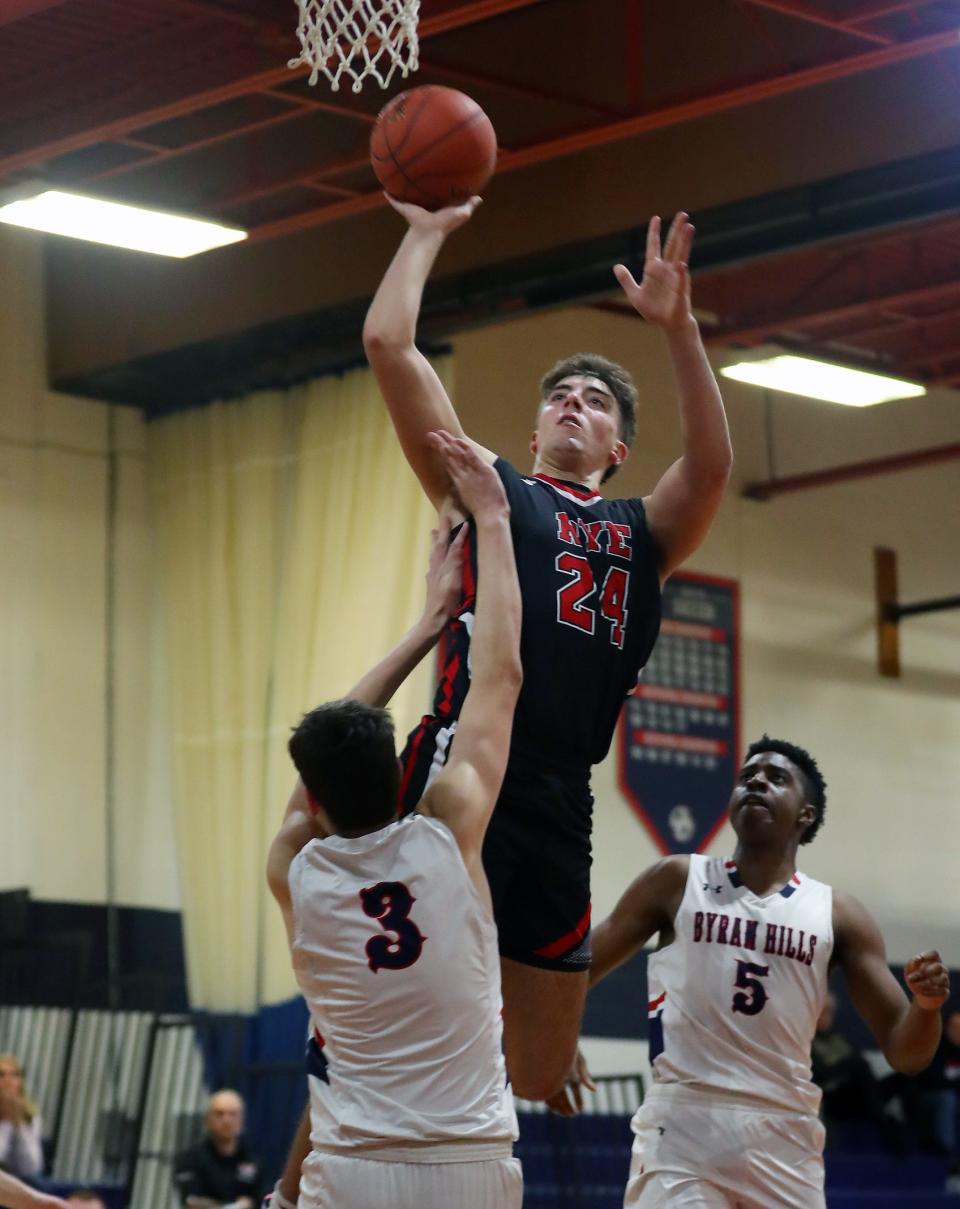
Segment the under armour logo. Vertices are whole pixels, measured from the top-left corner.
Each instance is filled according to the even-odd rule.
[[[665,1133],[665,1127],[661,1126],[657,1126],[658,1130],[660,1136],[663,1136]]]

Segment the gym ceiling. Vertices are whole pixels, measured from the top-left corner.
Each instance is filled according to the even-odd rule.
[[[614,260],[640,258],[648,215],[689,209],[699,230],[693,260],[695,299],[707,339],[730,347],[772,343],[945,386],[960,387],[960,0],[584,0],[422,0],[420,71],[383,92],[368,80],[361,93],[308,84],[306,70],[285,65],[299,52],[293,0],[3,0],[0,4],[0,190],[29,180],[216,219],[249,229],[249,241],[180,262],[50,238],[47,253],[50,378],[56,389],[143,406],[153,414],[356,363],[363,311],[403,227],[379,194],[365,151],[371,123],[387,98],[415,84],[438,83],[467,91],[486,108],[498,132],[502,155],[483,207],[447,247],[427,294],[422,336],[437,344],[461,328],[563,303],[621,308],[609,270]]]

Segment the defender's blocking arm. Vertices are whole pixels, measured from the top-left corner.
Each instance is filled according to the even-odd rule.
[[[477,599],[471,649],[471,682],[459,720],[456,739],[446,766],[421,801],[420,811],[442,819],[454,832],[470,874],[482,885],[481,852],[484,834],[501,786],[509,752],[514,710],[522,681],[519,650],[521,602],[509,522],[509,507],[500,478],[467,441],[440,433],[434,438],[445,459],[460,505],[473,516],[477,535]]]
[[[447,518],[442,518],[438,529],[433,532],[430,560],[426,580],[426,603],[421,617],[393,649],[355,684],[346,697],[372,706],[385,707],[397,689],[436,643],[446,622],[455,610],[461,589],[464,530],[448,543],[450,528]],[[267,881],[283,915],[289,938],[292,934],[292,914],[288,879],[290,864],[305,844],[323,834],[315,815],[310,810],[305,786],[299,778],[287,805],[283,822],[269,849],[267,864]]]
[[[451,487],[440,453],[430,444],[429,435],[440,428],[459,438],[465,436],[452,404],[430,361],[415,347],[416,327],[426,281],[447,235],[468,220],[480,199],[434,213],[387,198],[410,225],[374,297],[364,325],[363,338],[366,355],[379,384],[406,457],[429,498],[439,510]],[[492,463],[495,455],[475,444],[483,459]]]

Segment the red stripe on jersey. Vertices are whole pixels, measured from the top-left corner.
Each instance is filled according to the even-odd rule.
[[[733,860],[727,860],[723,866],[727,869],[736,869],[736,862]]]
[[[591,905],[588,904],[586,912],[574,929],[549,945],[535,951],[535,955],[547,958],[553,958],[561,956],[580,942],[589,928],[591,916]]]
[[[314,1027],[314,1038],[321,1049],[325,1048],[325,1041],[323,1037],[318,1028]]]
[[[541,473],[536,473],[531,477],[545,482],[558,489],[566,492],[586,501],[600,498],[600,493],[594,490],[553,478]]]
[[[451,714],[454,683],[460,668],[460,654],[455,653],[444,668],[440,689],[442,693],[442,697],[436,707],[438,717],[447,717]]]
[[[799,875],[795,873],[792,878],[792,880],[795,884],[800,885],[801,883],[801,879]]]
[[[666,992],[664,992],[655,999],[648,1002],[648,1011],[653,1012],[657,1010],[664,1001],[666,997]]]
[[[402,780],[399,789],[397,806],[398,814],[405,800],[410,781],[417,766],[417,758],[420,746],[429,728],[430,716],[426,715],[422,717],[416,736],[413,741]]]

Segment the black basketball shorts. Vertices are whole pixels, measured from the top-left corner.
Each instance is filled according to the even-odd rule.
[[[590,965],[590,889],[592,800],[588,768],[564,769],[512,756],[503,787],[487,831],[482,857],[490,887],[501,956],[536,967],[568,972],[586,971]],[[413,810],[432,778],[444,765],[453,737],[439,719],[426,718],[410,737],[402,758],[401,815]]]

